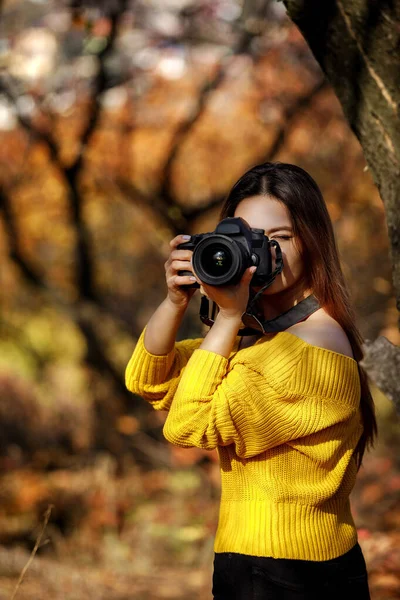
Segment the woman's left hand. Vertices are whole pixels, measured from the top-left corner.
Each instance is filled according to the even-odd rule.
[[[200,291],[206,295],[210,300],[215,302],[219,308],[219,314],[226,318],[240,321],[243,314],[246,310],[249,298],[249,284],[257,267],[252,266],[246,269],[239,283],[235,285],[227,286],[216,286],[208,285],[198,279],[195,273],[196,279],[201,286]]]

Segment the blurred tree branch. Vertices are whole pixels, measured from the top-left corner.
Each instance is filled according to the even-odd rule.
[[[315,86],[305,94],[296,98],[294,104],[287,109],[281,126],[278,130],[274,141],[272,145],[265,154],[261,155],[257,162],[273,161],[283,146],[288,132],[292,126],[294,120],[298,117],[302,110],[306,109],[312,102],[319,93],[328,87],[328,82],[324,78],[317,82]],[[203,206],[199,208],[194,208],[182,209],[182,216],[189,222],[196,219],[204,213],[217,206],[221,206],[225,198],[225,195],[221,196],[216,196],[212,198]]]
[[[102,375],[107,374],[115,384],[117,390],[126,401],[127,406],[131,406],[131,393],[127,391],[123,380],[103,349],[103,345],[98,337],[95,324],[101,320],[102,310],[100,304],[78,297],[75,303],[65,301],[56,289],[49,287],[45,279],[44,274],[39,272],[23,255],[20,249],[18,241],[18,231],[13,218],[10,200],[4,189],[0,185],[0,208],[3,212],[4,220],[10,251],[10,257],[19,268],[27,283],[33,286],[49,301],[69,316],[78,327],[85,338],[87,346],[86,361]]]
[[[4,187],[0,187],[0,206],[2,210],[6,227],[11,258],[20,269],[27,282],[37,288],[70,315],[85,337],[87,344],[87,361],[101,373],[107,373],[114,382],[119,393],[131,404],[131,394],[128,393],[121,377],[103,350],[102,345],[91,320],[98,321],[101,303],[94,290],[93,277],[93,268],[87,229],[82,216],[82,201],[79,186],[79,180],[83,166],[85,152],[92,135],[99,123],[101,108],[101,96],[107,86],[105,71],[105,60],[113,50],[119,21],[127,6],[127,0],[121,0],[111,4],[109,15],[111,26],[107,42],[98,55],[99,68],[93,87],[91,109],[86,125],[81,136],[79,145],[80,149],[73,163],[68,166],[62,164],[58,147],[49,132],[42,131],[35,126],[32,121],[17,111],[18,123],[28,132],[31,137],[47,147],[51,158],[64,177],[68,187],[71,210],[77,238],[77,276],[78,300],[73,303],[67,303],[56,290],[50,288],[46,282],[44,276],[21,253],[18,241],[18,231],[13,218],[10,200]],[[16,99],[3,76],[0,91],[16,106]]]
[[[125,178],[117,177],[114,183],[127,199],[143,206],[151,206],[163,219],[175,236],[185,230],[189,230],[192,222],[215,207],[221,206],[226,195],[217,195],[208,199],[201,207],[184,207],[177,203],[176,199],[172,194],[166,181],[169,180],[172,161],[179,151],[181,145],[187,135],[201,116],[206,108],[206,98],[209,94],[203,89],[201,93],[206,95],[197,105],[202,107],[189,122],[185,122],[182,128],[186,134],[181,136],[175,136],[167,161],[169,175],[165,176],[164,168],[164,193],[147,195],[142,192],[130,181]],[[314,86],[303,95],[296,98],[292,105],[287,108],[281,127],[277,131],[274,142],[267,152],[258,159],[263,162],[274,159],[284,145],[285,138],[293,123],[300,113],[308,107],[319,93],[328,87],[328,83],[325,78],[321,78]],[[222,66],[220,66],[219,73],[223,72]],[[216,83],[216,79],[214,79],[213,88]]]
[[[229,66],[236,57],[242,54],[253,57],[253,50],[252,46],[254,39],[262,33],[261,23],[267,12],[267,8],[271,4],[271,0],[244,0],[241,14],[235,25],[237,39],[234,47],[221,58],[212,80],[207,79],[199,90],[197,104],[187,120],[182,122],[178,127],[171,143],[171,147],[163,169],[159,195],[166,206],[174,206],[174,199],[171,184],[173,164],[184,140],[207,109],[208,98],[223,84]],[[221,199],[217,198],[207,203],[206,210],[219,203]],[[182,215],[185,220],[186,215],[183,210]]]
[[[93,269],[88,232],[82,216],[82,202],[79,187],[79,179],[83,163],[85,151],[92,135],[98,125],[101,109],[101,97],[107,86],[107,82],[105,70],[105,61],[112,51],[115,42],[119,20],[126,10],[127,0],[121,0],[112,4],[108,14],[111,24],[110,32],[105,45],[98,55],[99,69],[93,85],[92,102],[92,108],[85,128],[81,136],[79,152],[72,164],[63,170],[70,190],[70,199],[73,218],[78,237],[78,270],[77,277],[78,289],[82,298],[96,300],[96,295],[93,279]]]
[[[81,174],[86,150],[91,138],[99,123],[101,110],[101,98],[103,93],[107,88],[107,80],[105,68],[105,61],[112,52],[116,38],[119,20],[126,9],[128,0],[119,0],[119,2],[111,3],[108,16],[111,24],[109,36],[102,50],[97,55],[99,66],[97,74],[94,80],[91,103],[88,119],[79,141],[79,150],[73,162],[68,166],[63,164],[59,153],[59,149],[50,132],[45,132],[37,128],[32,121],[17,111],[18,122],[33,138],[42,143],[48,148],[50,156],[63,176],[68,187],[71,212],[75,228],[77,241],[76,258],[76,275],[77,287],[79,294],[83,299],[95,301],[97,297],[93,280],[93,268],[89,236],[82,214],[82,200],[79,188],[79,181]],[[17,107],[15,95],[11,91],[11,84],[7,84],[4,75],[1,80],[0,91]],[[75,5],[75,10],[79,10],[80,2]]]
[[[7,194],[3,186],[0,186],[0,210],[2,210],[4,219],[5,226],[8,237],[10,257],[19,268],[27,282],[37,287],[44,287],[44,283],[42,275],[31,265],[28,262],[22,255],[19,249],[18,239],[19,234],[13,218],[11,203]]]
[[[328,83],[325,78],[321,78],[314,86],[312,89],[302,96],[299,96],[295,101],[292,106],[287,109],[284,120],[285,122],[285,127],[281,127],[277,135],[273,145],[269,151],[269,157],[263,160],[273,160],[283,146],[288,129],[296,118],[304,109],[308,108],[317,95],[323,90],[328,88]]]

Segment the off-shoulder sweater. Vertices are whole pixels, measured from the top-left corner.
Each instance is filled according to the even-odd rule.
[[[176,342],[174,347],[167,355],[152,355],[144,346],[144,328],[126,368],[126,384],[128,389],[149,401],[155,409],[169,411],[163,429],[165,439],[180,447],[196,447],[218,451],[221,471],[221,494],[218,526],[214,542],[214,552],[234,552],[248,555],[321,561],[334,558],[350,550],[357,541],[357,532],[351,513],[349,495],[354,485],[357,471],[354,452],[362,431],[360,411],[360,384],[357,362],[350,357],[309,344],[290,332],[282,332],[262,337],[252,346],[239,350],[239,336],[229,358],[201,348],[202,338]]]

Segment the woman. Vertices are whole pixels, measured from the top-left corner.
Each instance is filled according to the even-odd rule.
[[[171,253],[165,265],[168,293],[143,330],[126,370],[126,387],[150,401],[156,410],[169,410],[163,430],[167,440],[179,446],[217,449],[220,458],[222,491],[218,526],[214,546],[213,600],[316,599],[345,598],[361,600],[369,599],[367,572],[350,509],[349,498],[365,449],[373,443],[376,427],[373,403],[364,373],[358,363],[362,357],[361,344],[339,262],[332,225],[322,195],[314,180],[300,167],[283,163],[264,163],[249,170],[234,185],[222,209],[221,218],[242,217],[252,227],[261,228],[281,246],[284,267],[271,286],[264,291],[258,306],[267,321],[275,318],[313,294],[320,304],[309,317],[277,333],[242,338],[238,336],[249,299],[251,278],[256,267],[248,268],[236,286],[208,286],[195,276],[177,275],[181,270],[193,271],[190,250],[176,249],[188,236],[178,236],[171,241]],[[203,292],[220,307],[214,323],[205,338],[175,342],[176,333],[195,289],[186,287],[195,280],[202,284]]]

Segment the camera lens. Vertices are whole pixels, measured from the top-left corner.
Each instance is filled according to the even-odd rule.
[[[232,255],[228,248],[217,245],[210,245],[209,247],[204,249],[202,257],[202,266],[209,275],[217,277],[223,275],[229,271],[232,265]]]
[[[232,240],[230,237],[218,234],[212,234],[199,242],[194,251],[192,259],[194,271],[202,282],[212,285],[225,285],[238,283],[246,267],[246,257],[241,245]]]

